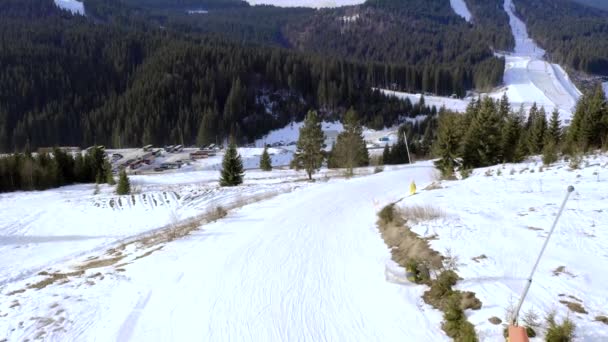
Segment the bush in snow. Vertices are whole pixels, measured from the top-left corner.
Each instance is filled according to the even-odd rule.
[[[575,331],[576,327],[573,321],[568,317],[563,320],[561,324],[557,323],[555,316],[555,311],[548,314],[546,319],[548,326],[545,338],[547,342],[567,342],[572,341],[575,336]]]
[[[267,147],[265,147],[263,152],[260,158],[260,166],[261,170],[266,171],[271,171],[272,169],[272,165],[270,155],[268,154]]]

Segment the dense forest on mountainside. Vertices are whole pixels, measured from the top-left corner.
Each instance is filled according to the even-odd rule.
[[[570,0],[572,1],[589,6],[594,7],[601,9],[608,10],[608,2],[604,0]]]
[[[351,105],[362,114],[362,123],[377,128],[394,123],[401,114],[415,114],[410,103],[388,98],[371,89],[384,81],[384,65],[366,65],[274,48],[236,45],[229,41],[205,36],[185,35],[160,29],[155,30],[94,23],[82,16],[73,16],[54,7],[49,0],[15,0],[10,11],[2,12],[0,26],[0,83],[0,151],[32,149],[40,146],[104,144],[108,146],[131,146],[150,143],[155,144],[175,143],[190,144],[220,141],[232,134],[240,141],[247,141],[302,117],[309,108],[318,108],[324,116],[337,118]]]
[[[504,0],[466,0],[467,5],[473,16],[472,20],[478,31],[484,33],[487,40],[491,43],[490,45],[494,50],[503,51],[508,51],[514,48],[515,43],[509,22],[509,17],[503,8]]]
[[[426,91],[444,95],[455,93],[462,95],[467,88],[488,89],[500,83],[503,75],[504,61],[493,56],[490,46],[497,42],[508,45],[508,38],[495,38],[499,31],[486,32],[480,27],[468,24],[454,13],[447,0],[413,0],[409,1],[389,0],[370,0],[361,6],[319,10],[306,20],[289,23],[284,30],[285,36],[293,47],[301,51],[310,51],[342,58],[349,58],[367,62],[371,61],[388,63],[395,66],[406,82],[406,91]],[[407,65],[407,68],[399,68],[399,65]],[[386,73],[392,73],[390,66]]]
[[[595,74],[608,75],[608,11],[603,11],[576,3],[570,0],[514,0],[518,15],[525,21],[531,35],[542,47],[546,49],[553,61],[567,65],[577,70]]]

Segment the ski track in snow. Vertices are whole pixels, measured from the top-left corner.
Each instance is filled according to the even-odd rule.
[[[468,22],[470,22],[472,18],[472,15],[467,6],[465,1],[463,0],[450,0],[450,4],[455,13],[463,18]]]

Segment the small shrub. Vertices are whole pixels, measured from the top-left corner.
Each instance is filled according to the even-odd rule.
[[[489,177],[493,175],[493,171],[492,169],[488,169],[487,171],[486,169],[485,176],[488,177]]]
[[[382,165],[378,165],[374,168],[374,172],[375,174],[380,173],[384,171],[384,167]]]
[[[478,341],[473,325],[469,322],[467,320],[463,310],[460,304],[460,296],[455,293],[448,297],[444,311],[444,322],[442,327],[448,336],[453,338],[456,342],[473,342]]]
[[[553,313],[549,313],[546,319],[548,327],[546,333],[546,342],[567,342],[572,341],[575,335],[575,331],[576,327],[573,321],[568,318],[568,317],[563,320],[561,324],[557,324],[555,317],[555,312],[551,312]]]
[[[510,175],[514,175],[516,172],[515,168],[512,168],[510,171]]]
[[[471,309],[473,310],[477,310],[481,309],[482,305],[482,302],[476,297],[474,292],[466,291],[461,293],[461,306],[463,310]]]
[[[551,141],[547,143],[543,149],[543,153],[542,160],[544,165],[550,165],[554,163],[558,160],[557,149],[555,143]]]
[[[580,168],[582,161],[582,156],[579,154],[574,154],[570,159],[569,165],[570,169],[575,170]]]
[[[439,309],[444,309],[448,298],[454,294],[452,287],[456,284],[458,279],[458,275],[453,271],[444,271],[432,282],[429,290],[424,293],[423,297],[426,302]],[[460,307],[460,295],[458,295],[459,300],[458,304]]]
[[[536,337],[536,333],[534,329],[532,327],[528,326],[524,327],[526,328],[526,332],[528,336],[529,337],[531,338]]]
[[[460,170],[460,174],[462,178],[462,179],[466,179],[470,177],[472,173],[472,169],[462,169]]]
[[[502,172],[501,169],[498,169],[496,173],[497,176],[502,176]]]

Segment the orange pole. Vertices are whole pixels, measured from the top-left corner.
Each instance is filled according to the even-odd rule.
[[[523,327],[518,326],[510,325],[508,329],[508,341],[511,342],[529,342],[529,339],[527,335],[526,329]]]

